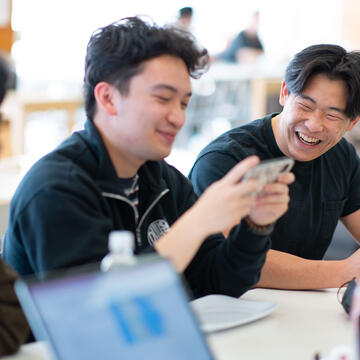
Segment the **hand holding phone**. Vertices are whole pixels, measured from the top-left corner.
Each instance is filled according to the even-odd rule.
[[[269,183],[275,182],[278,177],[283,174],[289,172],[292,168],[294,164],[294,160],[286,157],[282,157],[263,161],[259,164],[249,170],[244,176],[242,180],[253,179],[257,179],[260,183],[262,187]],[[260,190],[258,193],[262,192]]]

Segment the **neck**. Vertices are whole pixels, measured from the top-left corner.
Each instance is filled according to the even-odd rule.
[[[132,156],[124,150],[120,148],[118,143],[115,143],[112,139],[95,120],[94,123],[100,134],[104,143],[106,149],[109,155],[113,165],[116,173],[119,178],[130,178],[136,175],[139,169],[144,163],[144,161]]]
[[[279,126],[282,114],[283,113],[280,113],[272,118],[271,120],[271,124],[275,139],[276,142],[280,150],[286,155],[286,151],[283,146],[282,142],[280,141],[281,137],[279,133],[280,131]]]

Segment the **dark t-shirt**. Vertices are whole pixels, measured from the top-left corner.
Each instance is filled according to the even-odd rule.
[[[293,171],[297,180],[289,186],[290,192],[290,200],[288,212],[276,222],[274,231],[271,236],[273,249],[289,253],[309,259],[321,259],[329,245],[339,218],[350,214],[360,208],[360,165],[359,158],[354,148],[344,137],[337,145],[318,158],[308,162],[296,162]],[[195,192],[199,195],[213,182],[221,178],[236,164],[247,156],[256,154],[262,160],[284,156],[277,145],[271,126],[271,118],[277,114],[272,114],[243,126],[233,129],[217,138],[201,151],[189,175],[194,186]]]

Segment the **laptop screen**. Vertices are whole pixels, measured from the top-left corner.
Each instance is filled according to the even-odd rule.
[[[25,282],[21,280],[16,284],[16,290],[36,337],[40,340],[47,340],[57,359],[140,359],[145,358],[168,359],[213,359],[190,309],[179,278],[169,262],[161,259],[141,265],[114,270],[104,273],[96,271],[82,273],[56,278],[42,282],[34,281]]]

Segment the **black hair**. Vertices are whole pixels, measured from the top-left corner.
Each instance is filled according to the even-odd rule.
[[[326,44],[321,44],[308,47],[297,53],[286,68],[285,77],[285,83],[290,93],[299,94],[302,92],[310,78],[319,74],[324,74],[331,80],[342,80],[346,84],[347,90],[347,102],[345,112],[347,117],[353,120],[360,115],[360,51],[347,52],[342,46]]]
[[[199,49],[192,35],[173,27],[160,27],[154,24],[147,23],[138,17],[128,17],[99,29],[93,33],[87,46],[87,52],[85,62],[84,90],[86,115],[89,119],[93,119],[96,109],[96,104],[94,94],[94,89],[97,83],[104,81],[114,85],[121,93],[127,95],[129,88],[129,83],[132,77],[138,74],[143,70],[145,61],[163,55],[171,55],[183,60],[191,77],[196,78],[200,77],[207,67],[209,55],[206,49]]]
[[[191,7],[184,7],[179,10],[179,16],[182,17],[191,17],[193,13],[193,8]]]

